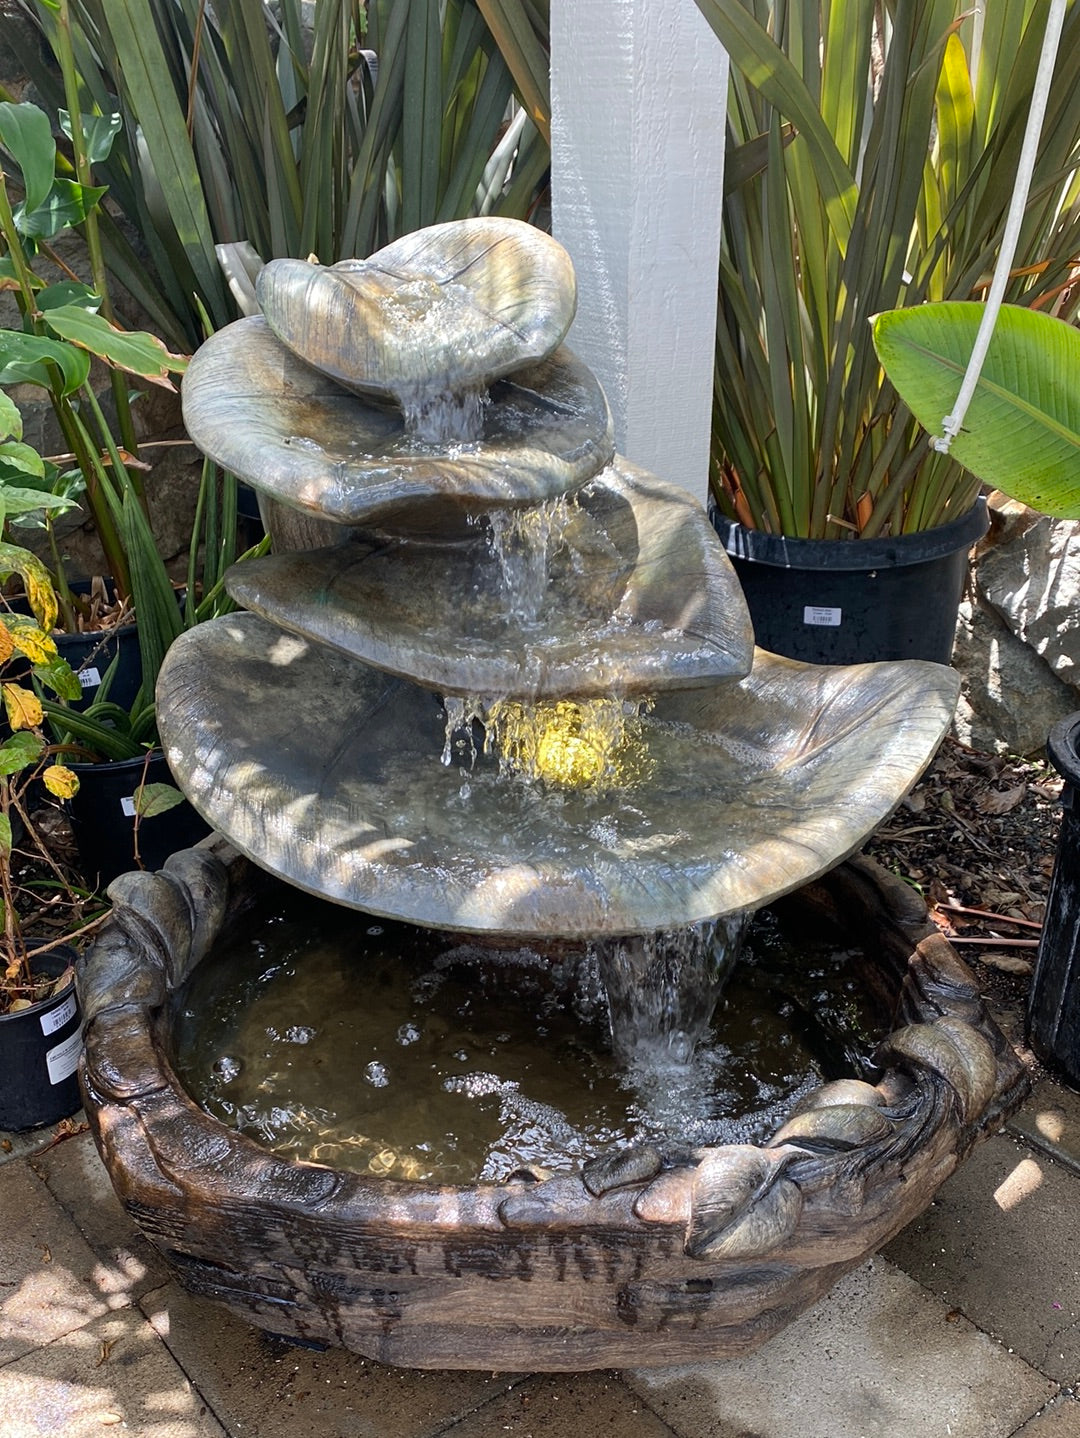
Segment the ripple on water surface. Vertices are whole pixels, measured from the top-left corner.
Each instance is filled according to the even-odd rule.
[[[282,1155],[398,1178],[454,1183],[501,1180],[522,1166],[554,1171],[573,1169],[594,1153],[643,1139],[700,1144],[762,1141],[779,1125],[795,1099],[824,1080],[856,1072],[877,1037],[870,1012],[840,952],[822,947],[794,950],[770,918],[759,919],[716,1012],[712,1034],[688,1066],[622,1073],[610,1055],[605,1008],[594,959],[570,945],[544,958],[527,948],[494,955],[455,937],[377,921],[300,898],[255,926],[248,937],[206,960],[176,998],[175,1044],[178,1073],[191,1095],[215,1117]]]

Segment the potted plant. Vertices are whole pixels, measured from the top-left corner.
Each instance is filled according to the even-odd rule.
[[[44,908],[19,882],[20,863],[35,859],[56,898],[72,897],[71,886],[35,828],[26,799],[36,781],[56,797],[69,798],[78,789],[78,779],[43,733],[43,710],[36,691],[25,684],[9,680],[2,687],[4,709],[11,732],[0,745],[0,1129],[21,1130],[56,1121],[75,1111],[80,1103],[76,1071],[81,1046],[80,1021],[74,986],[74,948],[24,927]],[[0,614],[0,661],[19,653],[26,659],[35,680],[62,698],[78,698],[81,686],[69,666],[58,654],[50,634],[56,617],[54,595],[44,568],[31,552],[0,542],[0,576],[21,575],[33,610],[29,615]]]
[[[962,428],[952,442],[952,453],[981,480],[1057,518],[1080,519],[1080,333],[1074,325],[1047,314],[1004,305],[999,313],[977,387]],[[1073,1082],[1080,1082],[1080,716],[1072,714],[1056,725],[1049,736],[1047,754],[1065,781],[1062,826],[1029,1003],[1029,1039],[1040,1054],[1063,1068]],[[872,322],[876,351],[893,384],[929,435],[939,434],[943,418],[952,411],[982,317],[982,304],[942,303],[884,313]]]
[[[977,480],[954,458],[937,454],[881,370],[871,342],[869,316],[894,306],[978,295],[987,286],[1009,201],[1042,35],[1041,7],[998,6],[972,11],[957,0],[857,0],[842,5],[796,0],[782,9],[758,0],[697,0],[732,59],[728,109],[730,185],[724,198],[711,482],[720,531],[744,583],[759,643],[800,658],[831,662],[915,656],[948,660],[969,547],[984,527]],[[1080,138],[1080,10],[1073,6],[1067,19],[1009,300],[1028,306],[1056,297],[1068,316],[1080,306],[1080,287],[1065,290],[1080,242],[1074,155]]]
[[[108,292],[94,225],[103,191],[89,184],[89,161],[107,154],[119,117],[61,118],[74,150],[77,180],[66,179],[46,114],[35,106],[0,103],[0,144],[19,167],[25,198],[15,205],[0,169],[0,278],[15,295],[22,325],[0,329],[0,384],[35,384],[46,391],[68,450],[61,467],[25,442],[17,409],[5,395],[0,450],[0,519],[7,528],[35,521],[46,531],[54,614],[68,633],[57,641],[90,657],[79,692],[41,701],[54,740],[69,751],[84,782],[73,799],[73,820],[90,881],[103,883],[140,859],[138,825],[146,861],[154,864],[207,831],[186,804],[166,821],[164,811],[181,802],[155,744],[154,686],[163,655],[180,630],[227,605],[220,579],[235,555],[236,481],[206,464],[191,537],[186,598],[178,596],[150,527],[131,411],[130,378],[174,389],[171,378],[187,363],[151,334],[124,330],[105,316]],[[99,541],[117,611],[136,625],[114,632],[84,632],[89,605],[69,581],[52,530],[53,519],[78,500],[86,503]],[[50,242],[76,218],[84,225],[95,286],[67,277],[48,284],[41,263],[57,259]],[[92,384],[91,361],[105,363],[112,385],[116,433]],[[134,672],[116,677],[124,639],[138,647]]]

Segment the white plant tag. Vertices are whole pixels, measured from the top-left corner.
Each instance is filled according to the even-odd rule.
[[[76,1070],[82,1049],[82,1033],[77,1030],[66,1040],[47,1052],[46,1061],[51,1085],[57,1085],[71,1076]]]
[[[61,1005],[41,1017],[40,1021],[43,1034],[47,1035],[56,1032],[66,1024],[75,1015],[77,1008],[75,995],[71,994]]]
[[[127,817],[132,818],[136,817],[136,804],[135,795],[123,797],[120,802],[123,814]]]
[[[85,690],[99,687],[102,681],[100,671],[95,667],[92,666],[78,671],[78,676],[81,687]]]
[[[805,625],[819,627],[840,627],[842,616],[842,608],[811,606],[804,606],[804,616],[803,621]]]

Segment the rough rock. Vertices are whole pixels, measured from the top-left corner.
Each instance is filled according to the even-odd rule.
[[[980,597],[992,606],[1014,635],[1034,651],[1058,678],[1074,689],[1080,689],[1080,521],[1057,521],[1012,504],[1002,513],[1002,539],[982,553],[976,572]]]
[[[1052,724],[1080,707],[1080,524],[1053,520],[1000,495],[990,496],[991,529],[975,555],[970,593],[961,606],[953,662],[963,677],[963,690],[954,728],[961,741],[979,749],[1026,754],[1041,753]]]
[[[962,676],[962,689],[954,726],[956,737],[973,748],[993,752],[1031,754],[1042,751],[1050,727],[1079,706],[1075,692],[1056,678],[1042,659],[1011,632],[989,603],[967,600],[960,607],[953,663]]]

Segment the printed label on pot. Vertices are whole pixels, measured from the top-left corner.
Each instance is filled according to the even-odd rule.
[[[136,804],[135,795],[123,797],[120,802],[123,814],[127,817],[134,818],[136,814]]]
[[[841,625],[842,613],[841,608],[814,606],[804,606],[804,616],[803,621],[805,625],[819,627],[837,627]]]
[[[43,1015],[40,1020],[43,1035],[48,1035],[57,1031],[70,1021],[76,1015],[77,1007],[75,995],[71,994],[60,1006]]]
[[[78,671],[78,677],[81,686],[84,690],[99,687],[102,681],[100,671],[95,667],[89,667]]]
[[[76,1031],[68,1039],[47,1052],[46,1061],[51,1085],[57,1085],[71,1076],[76,1070],[82,1048],[82,1036],[80,1031]]]

